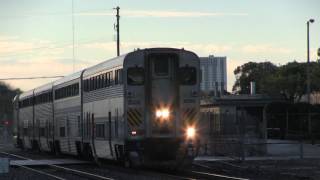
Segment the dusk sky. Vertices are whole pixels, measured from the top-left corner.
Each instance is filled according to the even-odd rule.
[[[120,6],[120,24],[121,54],[132,51],[136,48],[161,47],[167,47],[182,48],[193,51],[200,56],[206,56],[210,54],[227,57],[228,81],[228,90],[230,91],[235,79],[233,71],[237,66],[250,61],[262,62],[270,61],[278,65],[295,60],[301,62],[306,60],[306,22],[312,17],[315,21],[310,27],[310,39],[311,61],[317,60],[316,51],[320,46],[320,0],[269,0],[265,1],[249,0],[144,0],[74,0],[75,54],[75,71],[77,71],[116,56],[115,32],[113,26],[116,21],[114,7]],[[73,72],[72,36],[72,0],[0,0],[0,78],[66,75]],[[20,80],[4,81],[13,87],[28,90],[55,79],[40,79],[36,80]]]

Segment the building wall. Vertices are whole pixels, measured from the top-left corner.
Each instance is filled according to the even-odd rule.
[[[262,135],[266,132],[266,128],[262,125],[263,107],[261,106],[241,106],[234,104],[229,105],[214,105],[207,107],[201,107],[201,116],[198,124],[198,128],[201,129],[199,137],[200,143],[202,148],[200,148],[200,154],[211,155],[219,155],[237,157],[242,157],[243,153],[248,156],[262,155],[266,153],[266,148],[265,144],[266,140]],[[242,146],[242,143],[251,144],[247,146]]]
[[[316,91],[318,92],[312,92],[310,95],[310,103],[313,104],[320,104],[320,92]],[[308,101],[307,96],[306,94],[302,96],[299,102],[303,102],[307,103]]]
[[[213,96],[219,96],[224,94],[224,93],[227,89],[227,77],[226,73],[227,69],[226,64],[226,57],[216,57],[212,55],[211,55],[207,57],[200,57],[200,65],[202,73],[202,81],[200,85],[201,89],[201,91],[205,93],[205,94],[209,94]]]

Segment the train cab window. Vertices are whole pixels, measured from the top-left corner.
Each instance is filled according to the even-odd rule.
[[[150,54],[149,57],[149,61],[151,61],[153,65],[152,64],[153,73],[154,75],[159,76],[167,76],[169,75],[170,67],[173,61],[174,63],[178,58],[178,56],[177,55],[172,53],[168,54],[164,54],[162,53],[160,54],[156,53],[154,54]]]
[[[181,85],[194,85],[196,82],[196,68],[192,67],[191,67],[185,66],[187,67],[181,67],[179,70],[179,80]]]
[[[127,81],[128,85],[143,85],[144,83],[144,69],[140,67],[131,67],[133,68],[128,68],[127,73]]]
[[[164,59],[156,58],[158,59],[154,59],[154,71],[157,76],[167,76],[168,74],[169,69],[167,68],[169,68],[168,65],[168,59]]]

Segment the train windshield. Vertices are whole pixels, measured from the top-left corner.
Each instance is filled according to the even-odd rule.
[[[194,85],[196,82],[196,68],[192,67],[184,67],[180,68],[179,72],[179,76],[180,84],[183,85]]]
[[[135,67],[133,68],[128,68],[127,73],[127,81],[128,85],[143,85],[144,83],[144,69],[140,67]]]
[[[154,61],[154,67],[155,65],[154,70],[156,75],[159,76],[167,76],[169,71],[168,62],[168,60],[165,56],[162,60],[162,57],[158,57],[160,58],[155,58]]]
[[[160,54],[156,53],[154,54],[150,54],[149,56],[149,60],[152,61],[153,65],[153,69],[154,75],[159,77],[168,76],[170,72],[172,61],[174,61],[178,58],[176,54]]]

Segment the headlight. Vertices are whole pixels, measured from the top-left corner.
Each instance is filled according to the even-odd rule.
[[[188,139],[194,138],[195,136],[195,128],[193,127],[188,127],[186,133]]]
[[[169,115],[170,113],[168,109],[158,109],[160,110],[156,110],[156,116],[157,118],[161,118],[165,119],[169,118]]]

